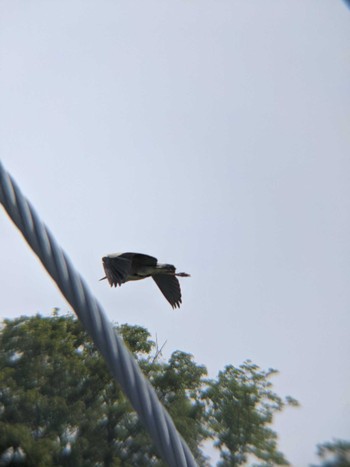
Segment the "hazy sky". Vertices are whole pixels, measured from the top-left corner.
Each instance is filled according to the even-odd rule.
[[[280,434],[280,447],[294,466],[305,466],[315,461],[315,444],[334,438],[350,439],[350,185],[349,181],[350,117],[350,12],[343,2],[332,0],[217,0],[143,1],[81,0],[0,1],[0,157],[89,284],[113,322],[144,325],[161,344],[166,340],[165,357],[178,348],[193,354],[197,363],[206,364],[212,377],[229,362],[237,366],[248,358],[265,369],[272,367],[280,370],[273,387],[280,396],[290,394],[301,402],[301,409],[288,409],[276,418],[274,428]],[[0,213],[1,294],[0,315],[5,318],[38,313],[49,315],[53,307],[69,308],[5,214]],[[151,254],[193,276],[182,280],[183,307],[174,312],[151,280],[127,284],[116,291],[98,280],[102,275],[101,255],[117,251],[135,251]]]

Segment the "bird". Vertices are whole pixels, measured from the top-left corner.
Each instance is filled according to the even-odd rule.
[[[144,279],[151,276],[173,309],[181,307],[182,299],[180,285],[177,277],[189,277],[191,275],[183,272],[177,273],[174,265],[168,264],[160,264],[155,257],[139,253],[128,252],[109,254],[102,258],[103,267],[106,275],[99,280],[107,279],[111,287],[115,287],[120,286],[126,282],[131,281]]]

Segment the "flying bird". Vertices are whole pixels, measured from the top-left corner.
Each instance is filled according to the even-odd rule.
[[[179,307],[182,302],[180,285],[176,276],[181,277],[190,277],[190,275],[184,272],[176,273],[176,267],[170,264],[159,264],[157,258],[148,255],[137,253],[125,252],[127,253],[117,253],[108,255],[101,258],[106,276],[99,280],[107,279],[111,287],[121,286],[125,282],[136,280],[140,280],[151,276],[167,300],[173,308]]]

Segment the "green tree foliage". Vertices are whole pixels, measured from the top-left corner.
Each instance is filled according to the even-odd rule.
[[[73,315],[61,315],[55,312],[52,317],[44,318],[39,315],[4,321],[0,334],[0,465],[54,466],[159,466],[163,465],[147,434],[120,388],[111,377],[103,360]],[[201,448],[203,442],[211,438],[220,451],[222,459],[221,465],[243,465],[250,455],[263,461],[264,466],[287,463],[283,455],[277,449],[276,434],[270,427],[274,413],[280,411],[287,403],[296,404],[292,399],[284,401],[273,393],[269,379],[275,373],[272,369],[265,373],[249,361],[237,368],[229,366],[214,380],[206,379],[206,367],[195,363],[191,354],[179,351],[174,351],[167,362],[162,358],[156,344],[151,340],[149,332],[144,327],[125,325],[117,327],[126,344],[134,354],[143,370],[156,389],[161,401],[169,411],[178,429],[189,445],[199,465],[208,465]]]
[[[336,439],[331,442],[327,442],[317,445],[317,453],[321,460],[321,465],[313,467],[350,467],[350,441]]]
[[[211,381],[208,388],[205,392],[205,396],[209,404],[208,417],[209,425],[216,438],[215,445],[220,449],[222,461],[218,465],[225,466],[238,466],[246,463],[250,455],[263,461],[260,466],[288,465],[287,461],[281,452],[277,451],[277,434],[269,427],[272,422],[274,413],[281,411],[287,405],[298,405],[297,401],[289,397],[283,400],[272,391],[272,384],[269,379],[278,372],[274,370],[264,371],[247,359],[238,369],[231,365],[226,366],[225,370],[219,373],[217,380]]]

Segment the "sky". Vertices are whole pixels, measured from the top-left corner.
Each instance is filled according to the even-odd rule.
[[[350,289],[348,283],[350,275],[350,128],[350,11],[342,1],[180,0],[175,2],[98,0],[0,1],[0,158],[79,270],[113,322],[143,325],[164,345],[165,358],[178,349],[191,353],[197,363],[206,365],[212,378],[229,363],[238,366],[249,358],[263,369],[274,368],[281,372],[273,380],[275,391],[281,396],[291,395],[301,403],[300,409],[289,408],[275,418],[273,428],[279,433],[279,446],[293,466],[302,467],[316,461],[316,444],[338,438],[350,440]],[[0,213],[1,296],[0,318],[40,313],[47,317],[55,306],[66,312],[70,308],[5,213]],[[98,280],[103,276],[101,256],[122,250],[147,253],[192,275],[181,280],[183,307],[174,312],[151,280],[126,284],[117,290]]]

